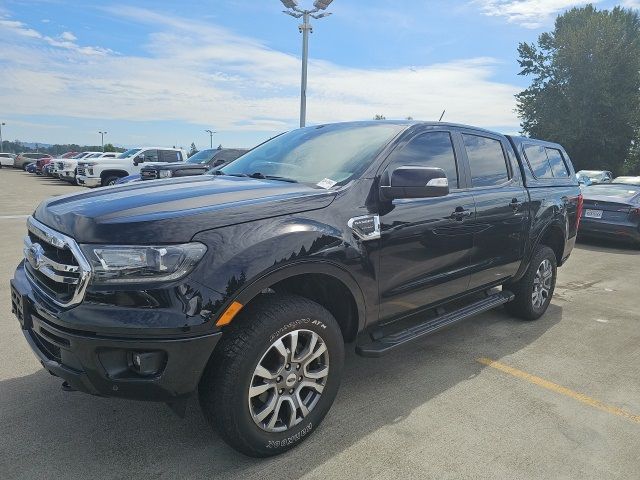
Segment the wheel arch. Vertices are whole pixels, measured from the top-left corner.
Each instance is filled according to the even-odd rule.
[[[367,313],[364,295],[359,285],[349,272],[334,263],[323,261],[308,261],[286,266],[267,273],[259,277],[247,285],[232,298],[228,299],[228,306],[236,300],[246,308],[254,299],[263,294],[268,294],[271,290],[296,294],[317,302],[332,313],[340,326],[345,340],[349,342],[355,340],[356,334],[364,328]]]
[[[100,177],[103,181],[106,177],[111,176],[118,176],[122,177],[127,176],[129,175],[127,171],[118,169],[108,169],[103,171],[100,173]]]

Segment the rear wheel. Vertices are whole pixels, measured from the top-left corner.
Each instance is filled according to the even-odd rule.
[[[555,287],[557,274],[557,263],[555,253],[547,246],[539,245],[534,253],[526,273],[519,281],[504,287],[515,294],[515,299],[506,305],[507,310],[513,315],[526,320],[537,320],[545,313],[551,301]]]
[[[339,326],[330,313],[320,305],[305,298],[292,295],[265,294],[250,304],[226,330],[211,359],[199,386],[200,403],[206,418],[231,446],[248,456],[265,457],[283,453],[300,443],[316,429],[332,405],[340,383],[344,356],[344,344]]]

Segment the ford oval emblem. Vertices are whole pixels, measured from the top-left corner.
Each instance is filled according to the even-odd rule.
[[[39,243],[33,243],[29,248],[27,252],[27,259],[32,267],[37,270],[39,270],[43,263],[44,257],[44,250]]]

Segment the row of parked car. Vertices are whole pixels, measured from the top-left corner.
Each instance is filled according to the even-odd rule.
[[[50,155],[41,153],[0,154],[0,166],[9,166],[39,175],[55,177],[68,182],[89,187],[105,186],[128,182],[205,174],[210,169],[219,167],[236,159],[248,151],[244,149],[232,149],[220,148],[203,150],[189,157],[184,150],[173,148],[148,147],[131,149],[122,153],[89,151],[83,152],[68,152],[55,158]]]

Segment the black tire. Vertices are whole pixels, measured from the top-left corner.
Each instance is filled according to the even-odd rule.
[[[120,177],[113,175],[115,176],[107,176],[103,178],[101,184],[103,187],[106,186],[114,185],[119,179]]]
[[[555,288],[557,276],[557,262],[555,254],[551,248],[540,244],[536,249],[532,257],[528,268],[523,277],[517,282],[511,284],[505,285],[505,289],[512,291],[515,295],[515,299],[505,306],[509,313],[519,318],[531,321],[539,319],[546,311],[551,301]],[[544,262],[549,262],[552,272],[548,292],[539,305],[536,305],[533,298],[539,268],[542,268]]]
[[[225,330],[200,381],[199,396],[201,407],[208,421],[228,444],[243,454],[254,457],[267,457],[282,453],[298,445],[317,428],[333,403],[340,384],[344,359],[344,343],[340,328],[333,316],[322,306],[305,298],[293,295],[265,294],[256,299],[241,312]],[[300,336],[317,334],[326,347],[328,372],[323,381],[324,388],[306,416],[301,415],[298,423],[280,432],[266,431],[267,425],[260,427],[251,412],[251,402],[263,397],[250,397],[249,388],[256,385],[255,369],[274,351],[274,344],[296,331]],[[287,374],[287,383],[292,375],[296,379],[298,374],[286,373],[283,367],[275,367],[280,380]],[[278,398],[278,387],[263,393],[269,399]],[[303,410],[288,410],[296,419]],[[264,420],[272,419],[274,414],[270,414]],[[300,395],[305,390],[300,385]],[[293,360],[289,368],[294,370]],[[281,414],[286,417],[287,409]]]

